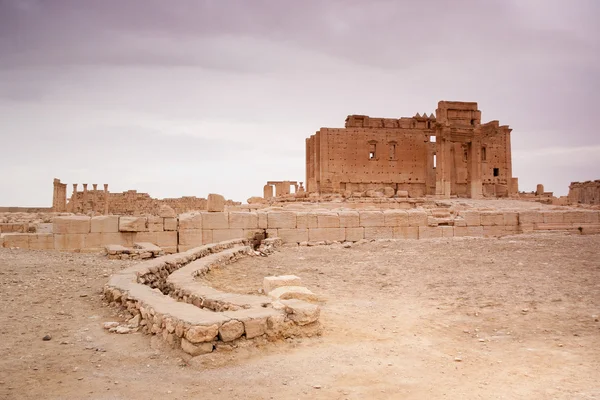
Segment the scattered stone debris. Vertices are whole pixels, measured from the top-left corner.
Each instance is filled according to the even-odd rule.
[[[41,339],[44,341],[50,341],[52,338],[52,336],[48,334],[46,335]]]
[[[164,251],[159,247],[151,243],[145,242],[138,243],[134,243],[133,249],[120,245],[108,245],[104,248],[109,259],[136,260],[141,260],[153,258],[164,255]]]

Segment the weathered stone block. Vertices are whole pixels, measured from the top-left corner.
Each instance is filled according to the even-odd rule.
[[[519,211],[519,224],[521,225],[525,225],[537,223],[543,223],[543,216],[542,212],[534,210],[529,210],[531,211]]]
[[[154,216],[149,216],[147,217],[148,221],[148,231],[151,232],[160,232],[164,231],[164,222],[162,217]]]
[[[419,239],[439,238],[442,237],[442,231],[441,227],[440,227],[419,226]]]
[[[355,211],[340,211],[338,214],[339,217],[340,227],[349,228],[356,228],[360,227],[360,222],[359,213]]]
[[[364,239],[393,239],[393,227],[384,227],[378,226],[376,227],[364,227]]]
[[[318,228],[318,224],[317,213],[311,212],[297,212],[296,215],[296,227],[303,229],[314,228]]]
[[[178,245],[178,236],[177,232],[173,231],[166,231],[164,232],[158,232],[156,236],[157,236],[156,243],[159,247],[163,248],[170,247],[174,247]]]
[[[347,227],[349,228],[345,228],[345,240],[347,241],[356,242],[360,240],[364,239],[364,229],[366,228],[360,227]],[[357,220],[358,218],[358,212],[357,214]]]
[[[115,215],[109,215],[105,216],[96,216],[91,218],[91,226],[90,233],[114,233],[119,232],[119,216]]]
[[[55,250],[62,251],[69,251],[80,250],[85,248],[85,234],[54,234],[54,246]]]
[[[102,249],[107,245],[114,244],[131,247],[133,244],[133,240],[136,233],[134,232],[99,233],[96,232],[84,235],[84,248],[87,250],[98,249]]]
[[[214,324],[209,326],[193,326],[186,331],[185,335],[185,339],[186,339],[193,344],[212,341],[217,336],[218,332],[218,325]]]
[[[268,214],[265,212],[259,212],[257,213],[258,217],[258,228],[261,229],[267,229],[268,227]]]
[[[517,226],[519,222],[518,219],[518,212],[514,211],[506,211],[504,212],[503,213],[503,222],[504,226]]]
[[[3,247],[7,248],[12,248],[17,247],[23,249],[29,249],[29,234],[23,233],[5,233],[1,235],[4,241]]]
[[[483,226],[483,236],[486,237],[496,237],[503,236],[507,234],[505,229],[504,226]]]
[[[407,213],[408,214],[409,226],[426,226],[427,224],[427,214],[425,211],[419,210],[408,210]]]
[[[385,222],[383,212],[377,211],[359,211],[359,223],[361,227],[385,227]]]
[[[147,217],[124,216],[120,216],[119,219],[119,232],[147,232],[148,228]]]
[[[442,226],[438,227],[440,228],[442,233],[442,237],[453,237],[454,235],[454,227],[452,226]]]
[[[299,243],[303,242],[308,241],[308,229],[282,229],[277,229],[277,236],[282,239],[284,243]]]
[[[392,209],[383,211],[384,217],[385,226],[390,227],[408,227],[409,223],[408,212],[404,210]]]
[[[90,233],[91,227],[91,218],[86,216],[59,216],[53,218],[53,233],[58,234],[81,234]]]
[[[273,290],[280,287],[287,286],[301,286],[302,284],[301,280],[298,276],[292,275],[284,275],[280,276],[268,276],[263,279],[263,287],[264,293],[269,293]]]
[[[225,342],[229,342],[234,340],[240,337],[244,334],[244,324],[240,321],[234,320],[226,322],[219,328],[219,338]]]
[[[151,243],[156,245],[158,241],[158,233],[160,232],[136,232],[134,236],[134,242],[146,242]]]
[[[407,227],[401,226],[399,227],[394,227],[393,230],[393,238],[396,239],[418,239],[419,237],[419,227]]]
[[[216,194],[209,194],[207,200],[207,211],[210,212],[224,212],[225,208],[225,199],[222,195]]]
[[[196,229],[179,229],[179,244],[186,246],[199,246],[204,244],[203,235],[204,231]],[[212,231],[210,231],[211,235],[212,237]]]
[[[483,211],[480,213],[481,225],[484,226],[504,226],[504,217],[501,212],[491,211]]]
[[[306,325],[318,321],[320,314],[320,307],[317,305],[308,303],[301,300],[291,299],[293,300],[281,300],[280,303],[283,304],[285,312],[287,313],[288,318],[298,325]]]
[[[339,217],[337,213],[323,213],[317,213],[317,224],[318,228],[340,228],[340,222]]]
[[[459,215],[461,215],[465,221],[467,226],[479,226],[481,225],[481,221],[480,212],[476,211],[460,211]]]
[[[158,216],[164,218],[175,218],[176,214],[175,210],[171,207],[167,205],[161,205],[158,212]]]
[[[564,214],[564,222],[569,223],[585,223],[586,221],[586,212],[577,210],[578,211],[565,211]]]
[[[207,229],[229,229],[228,213],[220,212],[212,212],[210,213],[206,212],[202,212],[202,228],[206,230]],[[181,219],[180,224],[181,226]]]
[[[213,242],[217,243],[223,241],[235,239],[241,239],[245,238],[243,229],[214,229],[212,232],[212,238]]]
[[[455,226],[454,229],[454,236],[457,237],[483,237],[483,226],[475,226],[459,227]]]
[[[318,301],[318,297],[311,291],[305,287],[299,286],[284,286],[273,289],[267,294],[274,299],[279,300],[284,300],[295,299],[307,301]]]
[[[34,250],[54,250],[54,239],[52,233],[38,233],[34,234],[29,234],[28,237],[29,242],[28,244],[28,248]]]
[[[178,229],[178,219],[176,218],[164,218],[163,221],[163,230],[166,231],[177,231]],[[187,228],[190,229],[201,229],[199,228]],[[201,217],[200,216],[200,221],[201,221]],[[201,222],[200,223],[201,226]]]
[[[296,228],[296,213],[287,211],[274,211],[268,213],[268,228],[271,229],[288,228],[286,229]]]
[[[189,230],[196,229],[202,229],[203,225],[202,224],[202,214],[198,213],[186,213],[179,215],[179,229]]]
[[[324,241],[337,241],[341,242],[345,240],[345,228],[312,228],[308,230],[309,234],[309,241],[315,242]]]
[[[258,229],[258,217],[257,213],[253,212],[229,212],[229,228],[238,229]]]

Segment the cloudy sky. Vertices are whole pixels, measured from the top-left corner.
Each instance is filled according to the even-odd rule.
[[[478,101],[484,121],[497,120],[512,127],[513,173],[520,178],[520,190],[535,190],[535,184],[544,183],[547,190],[564,196],[571,181],[600,179],[600,136],[594,118],[600,104],[600,0],[591,0],[192,0],[0,0],[0,206],[50,206],[54,176],[68,183],[108,183],[112,192],[136,189],[157,197],[202,196],[215,192],[240,201],[261,193],[265,180],[304,180],[304,139],[321,127],[342,127],[347,114],[395,117],[434,112],[439,100]]]

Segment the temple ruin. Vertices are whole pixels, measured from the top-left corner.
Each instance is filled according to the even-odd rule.
[[[568,201],[572,204],[583,204],[600,205],[600,180],[594,180],[596,181],[576,182],[572,182],[569,187]]]
[[[510,128],[495,121],[481,124],[481,113],[476,102],[462,102],[440,101],[435,116],[425,114],[397,119],[377,118],[361,115],[351,115],[346,118],[345,128],[322,128],[306,140],[306,190],[310,193],[333,193],[358,192],[390,186],[396,191],[407,191],[410,197],[433,195],[447,198],[451,196],[475,198],[488,197],[508,197],[518,193],[518,181],[512,174]]]

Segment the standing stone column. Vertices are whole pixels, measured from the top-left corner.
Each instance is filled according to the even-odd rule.
[[[108,215],[109,208],[108,203],[109,205],[108,194],[108,184],[104,184],[104,214],[107,215]]]
[[[92,203],[92,211],[95,213],[97,210],[97,184],[93,184],[93,188]]]
[[[71,212],[76,213],[77,211],[78,205],[77,190],[78,184],[74,183],[76,184],[73,184],[73,193],[71,203],[72,203]]]
[[[88,206],[88,192],[87,185],[85,182],[83,185],[83,197],[82,212],[85,214],[87,210]]]

